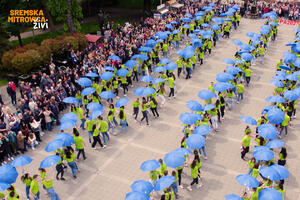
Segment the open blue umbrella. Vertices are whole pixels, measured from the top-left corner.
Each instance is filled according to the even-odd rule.
[[[280,176],[280,180],[281,180],[285,179],[289,177],[289,172],[284,166],[276,164],[274,164],[270,166],[273,170],[277,171]]]
[[[259,182],[252,176],[247,174],[241,174],[236,177],[236,181],[241,185],[245,186],[249,188],[257,188],[259,186]]]
[[[58,140],[62,140],[63,142],[63,146],[73,146],[71,145],[75,144],[74,139],[74,137],[67,133],[63,132],[59,133],[58,133],[55,138]]]
[[[218,73],[216,77],[216,80],[220,82],[226,82],[234,79],[234,76],[228,73],[222,72],[220,73]]]
[[[64,123],[65,121],[69,121],[70,120],[75,122],[76,123],[77,123],[78,117],[78,115],[72,112],[70,112],[65,114],[64,114],[60,121],[62,122],[60,123]]]
[[[148,160],[146,161],[145,161],[141,164],[140,169],[144,171],[153,171],[158,168],[160,167],[161,163],[159,161],[155,160]]]
[[[299,96],[300,96],[300,88],[296,88],[295,90],[294,88],[294,92]]]
[[[77,101],[79,100],[74,97],[67,97],[63,99],[63,102],[66,103],[70,103],[71,104],[79,102]]]
[[[88,95],[92,94],[97,90],[91,87],[86,87],[88,88],[83,89],[81,93],[83,95]]]
[[[92,120],[97,118],[101,115],[103,114],[103,110],[96,110],[92,112],[89,117],[89,120]]]
[[[169,29],[174,29],[174,27],[170,24],[166,24],[165,27]]]
[[[151,94],[155,93],[155,89],[151,88],[139,87],[140,88],[136,88],[134,91],[134,94],[137,96],[144,96],[153,95]]]
[[[177,64],[175,63],[169,63],[166,65],[166,69],[169,70],[175,70],[177,68]]]
[[[225,200],[242,200],[244,199],[239,196],[235,194],[230,194],[225,196]]]
[[[129,98],[121,98],[116,102],[115,106],[118,108],[126,105],[129,103]]]
[[[135,55],[130,58],[135,59],[137,59],[135,58],[142,60],[148,60],[148,56],[144,54],[137,54]]]
[[[199,12],[195,13],[195,16],[201,16],[205,15],[205,12],[203,11],[197,11]]]
[[[217,97],[217,95],[211,91],[206,89],[203,90],[202,90],[198,93],[198,97],[203,100],[207,100]]]
[[[284,141],[277,139],[273,139],[275,140],[270,140],[266,145],[266,147],[274,149],[275,148],[280,148],[284,146],[285,146],[285,145]]]
[[[109,80],[115,75],[111,72],[105,72],[101,74],[100,77],[102,80]]]
[[[115,71],[116,69],[110,66],[106,66],[105,65],[104,70],[111,71]]]
[[[173,176],[163,176],[158,180],[157,180],[154,186],[154,190],[157,191],[161,191],[169,187],[170,187],[171,184],[175,181],[175,177]]]
[[[11,165],[7,164],[0,166],[0,183],[4,183],[11,184],[15,183],[18,176],[18,172],[17,172],[16,168]]]
[[[134,182],[131,186],[132,191],[139,192],[145,194],[150,194],[153,190],[154,189],[152,184],[148,181],[142,180],[138,180]]]
[[[140,81],[147,82],[153,82],[154,80],[155,79],[151,76],[142,76],[140,79]]]
[[[251,37],[255,36],[254,35],[254,33],[252,32],[248,32],[247,31],[246,36]]]
[[[277,181],[282,180],[279,173],[270,166],[263,166],[265,167],[260,167],[259,169],[259,173],[260,173],[262,177],[266,178],[272,181]]]
[[[253,58],[253,56],[249,53],[242,53],[241,56],[242,59],[248,62],[252,60]]]
[[[155,48],[156,42],[156,41],[152,39],[148,39],[150,40],[147,40],[145,46],[148,46],[153,48],[154,46]]]
[[[179,30],[175,30],[171,33],[173,34],[177,34],[181,32]]]
[[[227,68],[226,66],[226,72],[230,74],[235,75],[239,73],[241,71],[242,71],[240,68],[232,66],[228,66]]]
[[[134,192],[127,193],[125,197],[125,200],[148,200],[150,199],[149,195],[139,192],[133,191]]]
[[[130,72],[126,69],[119,69],[118,71],[117,69],[116,75],[119,76],[125,76]]]
[[[77,82],[80,86],[85,87],[87,87],[91,85],[92,84],[92,80],[91,80],[88,78],[84,77],[79,79],[78,78]]]
[[[216,106],[213,104],[209,104],[204,106],[204,111],[206,111],[214,109]]]
[[[300,67],[300,58],[297,58],[294,63],[294,66],[298,68]]]
[[[3,191],[11,187],[11,184],[1,182],[0,185],[0,191]]]
[[[204,28],[206,28],[210,27],[210,25],[206,23],[204,23],[200,25]]]
[[[210,133],[212,129],[211,130],[210,126],[206,125],[201,125],[197,127],[196,127],[193,132],[195,134],[206,135]]]
[[[272,82],[270,83],[277,87],[284,87],[284,85],[281,81],[277,80],[273,80],[269,81]]]
[[[10,163],[13,167],[15,167],[24,166],[29,164],[33,161],[32,160],[29,156],[20,156],[16,158]]]
[[[125,64],[126,67],[131,68],[135,67],[137,64],[135,60],[128,60]]]
[[[183,155],[184,156],[191,154],[191,150],[190,150],[186,148],[178,148],[176,149],[172,152],[177,152]]]
[[[237,46],[244,44],[239,40],[233,40],[232,43],[236,45],[239,45]]]
[[[114,60],[120,61],[121,60],[119,56],[113,55],[109,56],[109,59]]]
[[[279,69],[280,68],[284,70],[290,71],[292,69],[287,65],[279,65]]]
[[[76,126],[76,122],[75,122],[71,120],[67,120],[60,123],[62,124],[59,126],[59,130],[63,130],[71,128],[75,126]]]
[[[270,123],[275,124],[281,124],[283,121],[285,116],[284,112],[281,109],[277,108],[273,108],[275,109],[270,109],[272,110],[268,111],[267,115],[267,119],[268,119]]]
[[[166,79],[159,78],[156,79],[151,83],[156,84],[166,81],[164,80]]]
[[[259,147],[255,147],[253,152],[253,156],[256,160],[263,161],[268,161],[274,159],[274,154],[269,148],[262,146],[257,146]]]
[[[42,161],[40,165],[41,168],[48,168],[52,166],[57,164],[61,159],[60,156],[56,155],[52,155],[48,156],[44,159]]]
[[[276,127],[271,124],[263,124],[259,126],[258,127],[258,131],[259,135],[265,139],[275,139],[278,135],[278,133]]]
[[[266,30],[270,30],[271,28],[272,27],[268,25],[265,25],[261,26],[261,29]]]
[[[204,146],[205,146],[205,139],[202,135],[198,134],[193,134],[187,138],[186,143],[188,148],[193,149],[199,149]]]
[[[243,50],[248,51],[254,50],[255,48],[251,46],[246,44],[243,44],[239,47]]]
[[[213,88],[215,91],[222,92],[229,89],[235,87],[230,83],[222,82],[218,82],[214,84],[213,87]]]
[[[183,153],[177,152],[172,151],[172,152],[167,153],[164,158],[164,160],[165,164],[169,167],[176,168],[184,165],[185,159],[185,157],[181,154]]]
[[[187,18],[182,18],[181,21],[187,23],[191,22],[191,19]]]
[[[202,47],[203,46],[202,41],[203,40],[199,39],[195,38],[197,39],[192,39],[191,41],[193,46],[196,47]]]
[[[183,113],[181,114],[180,114],[179,118],[182,123],[190,125],[195,124],[198,120],[202,120],[202,116],[198,114],[192,113]]]
[[[278,95],[274,95],[274,96],[267,97],[265,100],[269,102],[276,103],[284,103],[285,101],[286,100],[282,97]]]
[[[50,141],[45,148],[45,151],[48,152],[53,152],[57,150],[58,149],[62,148],[64,145],[64,141],[60,139],[57,139]]]
[[[185,58],[185,59],[190,58],[193,56],[194,56],[194,51],[193,50],[185,49],[180,49],[182,50],[178,50],[177,53],[179,56]]]
[[[88,72],[90,73],[86,73],[85,76],[90,77],[94,78],[92,77],[98,77],[99,75],[93,72]]]
[[[141,52],[146,52],[147,53],[152,51],[152,48],[144,46],[141,47],[137,50]]]
[[[296,76],[298,75],[291,74],[289,75],[288,75],[285,77],[289,80],[293,81],[297,81],[300,79]]]
[[[172,21],[169,23],[174,24],[180,24],[176,21]]]
[[[219,30],[220,28],[221,27],[217,24],[215,24],[210,27],[212,30]]]
[[[98,103],[92,102],[93,103],[89,103],[87,106],[87,110],[88,109],[92,111],[99,110],[103,110],[103,106],[102,105]]]
[[[256,126],[257,125],[257,121],[253,118],[249,116],[243,116],[239,118],[241,119],[241,120],[246,123],[251,125],[255,125]]]
[[[290,101],[296,101],[299,97],[295,91],[293,90],[288,90],[284,92],[284,98]]]
[[[186,105],[190,110],[195,111],[203,111],[203,109],[201,105],[201,104],[194,100],[191,100],[187,102]]]
[[[159,72],[159,73],[164,71],[167,69],[165,67],[161,66],[157,67],[152,70],[155,72]]]
[[[102,98],[107,99],[111,99],[115,97],[115,94],[110,91],[104,91],[100,93],[102,94],[98,95]]]
[[[296,61],[297,57],[296,55],[290,52],[284,52],[283,58],[284,56],[284,62],[287,63],[294,63],[292,62]]]
[[[282,197],[282,193],[276,190],[276,189],[271,188],[268,188],[264,189],[260,191],[258,196],[258,200],[280,200],[284,199]]]

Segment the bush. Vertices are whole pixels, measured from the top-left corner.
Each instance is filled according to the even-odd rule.
[[[71,36],[65,36],[63,42],[64,40],[64,46],[66,50],[68,47],[68,43],[70,44],[72,49],[75,51],[77,51],[79,46],[78,43],[78,42],[75,37]]]
[[[76,33],[72,35],[76,38],[76,39],[78,43],[79,47],[79,50],[82,50],[87,46],[88,42],[84,34],[80,33]]]
[[[50,62],[51,51],[49,47],[45,46],[41,46],[37,48],[37,50],[39,53],[42,59],[42,64],[44,65],[48,65]]]
[[[37,50],[29,50],[24,53],[17,54],[13,59],[12,62],[13,68],[24,73],[30,72],[29,71],[39,67],[42,63],[42,58]]]
[[[28,50],[33,49],[34,50],[38,48],[40,46],[35,43],[30,43],[26,45],[23,47],[27,49],[25,50]]]
[[[5,52],[2,57],[1,61],[4,68],[5,69],[9,71],[12,71],[12,60],[15,56],[17,54],[13,51],[15,50],[10,50],[6,52]]]

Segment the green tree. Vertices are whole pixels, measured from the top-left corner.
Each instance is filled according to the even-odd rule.
[[[1,58],[4,52],[9,49],[9,43],[8,38],[9,40],[9,34],[6,29],[5,25],[2,19],[0,17],[0,58]]]

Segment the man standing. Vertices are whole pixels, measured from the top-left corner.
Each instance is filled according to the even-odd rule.
[[[238,94],[237,102],[238,104],[240,100],[243,100],[244,86],[242,80],[237,86],[237,90]]]
[[[242,142],[242,148],[241,157],[244,161],[246,159],[244,158],[246,154],[247,153],[249,152],[250,142],[251,141],[250,136],[250,132],[247,132],[245,136],[243,137]]]
[[[11,101],[14,106],[16,105],[16,87],[14,83],[15,82],[10,81],[8,84],[7,88],[7,92],[11,98]]]

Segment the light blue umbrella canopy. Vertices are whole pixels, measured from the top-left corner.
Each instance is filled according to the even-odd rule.
[[[56,150],[61,148],[64,147],[64,141],[60,139],[57,139],[50,141],[45,148],[45,151],[48,152],[52,152],[56,151]]]
[[[164,80],[166,79],[159,78],[156,79],[151,83],[156,84],[166,81]]]
[[[132,191],[134,192],[127,193],[125,197],[125,200],[148,200],[150,199],[149,195],[144,194],[140,192]]]
[[[134,91],[134,94],[137,96],[144,96],[153,95],[151,94],[155,93],[155,89],[152,88],[140,87],[138,89],[137,87]]]
[[[206,23],[201,24],[201,26],[205,28],[211,27],[210,26],[210,25]]]
[[[153,190],[154,189],[152,184],[148,181],[142,180],[138,180],[134,182],[131,186],[132,191],[137,192],[139,192],[145,194],[150,194]]]
[[[154,80],[155,79],[151,76],[142,76],[140,79],[140,81],[145,82],[153,82]]]
[[[178,50],[177,53],[179,56],[185,58],[185,59],[190,58],[193,56],[194,56],[194,51],[193,50],[185,49],[180,49],[182,50]]]
[[[284,63],[294,63],[292,62],[296,61],[297,57],[296,55],[290,52],[284,52],[284,56],[283,54],[284,59]]]
[[[174,27],[170,24],[166,24],[165,27],[170,29],[174,29]]]
[[[59,130],[63,130],[71,128],[75,126],[76,126],[76,122],[75,122],[71,120],[67,120],[60,123],[62,124],[59,126]]]
[[[144,46],[141,47],[137,50],[141,52],[146,52],[147,53],[152,51],[152,48]]]
[[[116,75],[119,76],[125,76],[130,72],[126,69],[119,69],[118,71],[117,69]]]
[[[294,63],[294,66],[298,68],[300,68],[300,58],[297,58]]]
[[[157,180],[154,186],[154,190],[157,191],[161,191],[169,187],[170,187],[171,184],[175,181],[175,177],[173,176],[162,176],[161,178]]]
[[[232,43],[236,45],[239,45],[237,46],[244,44],[239,40],[233,40]]]
[[[254,35],[254,33],[252,32],[248,32],[247,31],[246,36],[251,37],[255,36]]]
[[[0,166],[0,183],[4,183],[11,184],[15,183],[18,176],[18,172],[17,172],[16,168],[11,165],[7,164]]]
[[[61,159],[60,156],[56,155],[49,155],[51,156],[47,156],[44,160],[43,159],[40,165],[41,168],[48,168],[52,166],[57,164]]]
[[[173,152],[177,152],[183,155],[184,156],[191,154],[191,150],[190,150],[186,148],[180,147],[182,148],[178,148],[173,151]]]
[[[113,55],[109,56],[109,59],[114,60],[120,61],[121,60],[119,56]]]
[[[102,94],[98,95],[102,98],[107,99],[111,99],[115,97],[115,94],[110,91],[104,91],[100,93]]]
[[[228,73],[222,72],[220,73],[218,73],[216,77],[216,80],[220,82],[226,82],[234,79],[234,76]]]
[[[272,110],[268,111],[267,115],[267,119],[268,119],[270,123],[275,124],[281,124],[283,121],[285,116],[284,112],[281,109],[277,108],[273,108],[275,109],[270,109]]]
[[[263,124],[259,126],[258,127],[258,131],[259,135],[265,139],[276,139],[274,138],[278,137],[278,132],[276,128],[276,127],[271,124]]]
[[[248,62],[249,60],[250,62],[253,58],[253,57],[250,53],[242,53],[241,56],[242,59]]]
[[[20,157],[16,157],[10,164],[11,165],[14,167],[24,166],[29,164],[33,161],[32,160],[29,156],[18,156]]]
[[[288,75],[285,77],[289,80],[293,81],[297,81],[300,79],[296,76],[298,75],[291,74],[289,75]]]
[[[169,63],[166,65],[166,69],[169,70],[175,70],[177,68],[177,64],[175,63],[171,63],[173,62]]]
[[[90,120],[96,119],[98,117],[103,114],[103,110],[96,110],[94,111],[90,114],[89,119]]]
[[[234,86],[230,83],[222,82],[218,82],[216,83],[215,83],[213,87],[215,91],[222,92],[227,90],[230,89],[234,88]]]
[[[245,186],[249,188],[257,188],[259,186],[259,182],[252,176],[248,174],[241,174],[236,177],[236,181],[241,185]]]
[[[259,200],[282,200],[283,198],[282,199],[282,194],[278,191],[276,189],[270,188],[266,188],[259,192],[258,199]]]
[[[284,103],[285,101],[286,100],[282,97],[278,95],[274,95],[274,96],[267,97],[265,100],[269,102],[276,103]]]
[[[198,94],[198,97],[203,100],[208,100],[214,98],[218,97],[217,96],[216,94],[211,91],[207,89],[203,89],[205,90],[201,90]]]
[[[205,146],[205,139],[202,135],[198,134],[193,134],[187,138],[186,143],[188,148],[193,149],[199,149],[204,146]]]
[[[213,104],[208,104],[204,106],[204,111],[206,111],[214,109],[216,106]]]
[[[220,28],[221,27],[217,24],[215,24],[210,27],[212,30],[219,30]]]
[[[167,153],[164,158],[164,160],[165,164],[169,167],[176,168],[184,165],[185,159],[185,157],[181,154],[183,153],[177,152],[172,151],[172,152]]]
[[[128,60],[125,64],[126,67],[131,68],[135,67],[137,64],[135,60]]]
[[[182,18],[181,21],[187,23],[191,22],[191,19],[187,18]]]
[[[161,66],[157,67],[152,70],[155,72],[159,72],[159,73],[164,71],[167,69],[165,67]]]
[[[256,49],[255,48],[251,46],[246,44],[242,44],[241,46],[240,44],[240,47],[242,50],[249,51]]]
[[[155,48],[156,42],[156,41],[152,39],[148,39],[150,40],[147,40],[145,46],[148,46],[153,48],[154,46]]]
[[[274,149],[275,148],[280,148],[284,146],[285,146],[285,145],[284,141],[277,139],[273,139],[275,140],[270,140],[266,145],[266,147]]]
[[[195,124],[198,120],[202,120],[203,117],[201,115],[193,113],[183,113],[181,114],[180,114],[179,118],[182,123],[190,125]]]
[[[100,77],[102,80],[111,80],[109,79],[113,78],[114,74],[111,72],[105,72],[101,74]]]
[[[63,132],[59,133],[58,133],[55,138],[58,140],[62,140],[63,142],[63,146],[73,146],[71,145],[75,144],[74,139],[74,137],[67,133]]]
[[[264,161],[268,161],[274,159],[274,154],[269,148],[262,146],[257,146],[259,147],[255,147],[253,153],[253,157],[257,160]]]
[[[79,85],[83,87],[87,87],[91,85],[92,84],[92,80],[88,78],[84,77],[79,79],[78,78],[77,82]]]
[[[269,81],[272,82],[270,83],[277,87],[284,87],[284,85],[281,81],[277,80],[273,80]]]
[[[241,119],[241,120],[246,123],[250,125],[255,125],[256,126],[257,125],[257,121],[253,118],[249,116],[243,116],[239,118]]]
[[[79,100],[74,97],[67,97],[63,99],[63,102],[65,103],[74,104],[72,103],[77,103],[78,101]]]
[[[161,163],[159,161],[155,160],[148,160],[146,161],[145,161],[141,164],[140,169],[144,171],[153,171],[158,168],[160,167]]]
[[[65,121],[69,121],[70,120],[75,122],[76,123],[77,123],[78,117],[78,115],[72,112],[70,112],[65,114],[64,114],[60,121],[62,122],[60,123],[64,123]]]
[[[232,66],[228,66],[227,68],[226,66],[226,72],[232,75],[236,75],[237,74],[241,71],[242,71],[240,68]]]
[[[88,88],[83,89],[81,93],[81,94],[86,96],[87,95],[93,94],[93,93],[97,90],[91,87],[86,87]]]
[[[1,182],[0,185],[0,191],[4,191],[12,186],[11,185],[11,184]]]
[[[187,102],[186,105],[191,111],[203,111],[203,109],[202,105],[198,102],[194,100],[191,100]]]
[[[280,165],[274,164],[274,165],[262,167],[259,170],[260,174],[264,177],[272,181],[278,181],[283,180],[289,177],[289,172],[285,167]]]
[[[195,16],[201,16],[205,15],[205,12],[203,11],[197,11],[199,12],[195,13]]]
[[[93,77],[98,77],[99,75],[93,72],[88,72],[90,73],[86,73],[85,76],[95,78]]]
[[[202,47],[203,46],[202,41],[201,39],[192,39],[191,41],[193,46],[196,47]]]
[[[100,110],[101,112],[103,110],[103,106],[101,104],[93,102],[92,102],[87,105],[87,109],[91,110],[92,111]]]
[[[132,55],[131,59],[137,59],[144,60],[148,60],[148,56],[144,54],[137,54],[133,56]]]
[[[205,135],[209,134],[212,130],[210,127],[211,126],[205,125],[201,125],[197,127],[196,127],[193,132],[194,134]]]
[[[118,108],[126,105],[129,103],[129,98],[121,98],[116,102],[115,106]]]
[[[235,194],[230,194],[225,196],[225,200],[243,200],[241,197]]]
[[[299,97],[295,91],[293,90],[288,90],[284,92],[284,98],[290,101],[296,101]]]
[[[279,69],[280,68],[284,70],[290,71],[292,69],[287,65],[279,65]]]
[[[285,179],[289,177],[289,172],[284,166],[276,164],[272,164],[274,165],[269,166],[279,173],[281,179],[279,180],[281,180]]]
[[[111,71],[115,71],[116,69],[110,66],[106,66],[105,65],[104,70]]]

